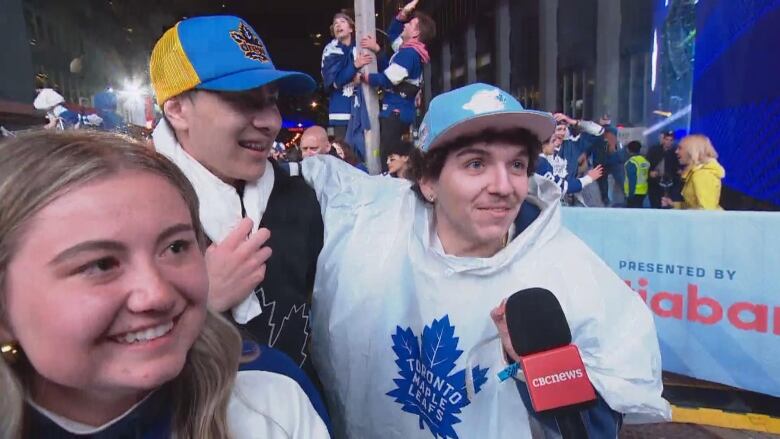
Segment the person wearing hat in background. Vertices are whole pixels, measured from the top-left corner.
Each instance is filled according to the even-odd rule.
[[[613,126],[608,124],[604,126],[603,139],[598,151],[599,161],[604,167],[605,170],[603,178],[599,180],[599,188],[601,192],[603,203],[605,207],[614,207],[623,206],[625,202],[624,187],[625,174],[624,165],[628,158],[625,150],[618,139],[618,130]]]
[[[280,171],[276,162],[268,157],[281,127],[281,118],[277,103],[278,95],[310,93],[315,87],[314,79],[302,73],[277,70],[265,46],[253,28],[242,19],[232,16],[207,16],[182,20],[163,34],[152,51],[150,65],[151,82],[164,116],[153,132],[154,148],[173,161],[192,183],[200,201],[200,220],[210,243],[206,256],[210,285],[209,306],[217,312],[228,312],[236,324],[257,343],[265,344],[283,351],[316,383],[316,375],[309,360],[310,328],[309,324],[310,302],[316,263],[323,241],[323,226],[315,194],[303,181]],[[314,403],[325,419],[324,407]]]
[[[682,201],[681,193],[682,185],[682,181],[680,175],[681,166],[678,158],[676,154],[676,146],[674,145],[675,135],[673,131],[665,131],[660,134],[660,143],[652,146],[647,152],[646,157],[650,165],[650,173],[648,179],[648,196],[650,204],[652,208],[663,208],[661,201],[663,196],[667,196],[676,202]],[[665,183],[663,187],[661,183]]]
[[[663,399],[659,348],[652,316],[643,302],[588,247],[561,224],[560,191],[553,182],[533,175],[542,140],[552,136],[556,124],[551,114],[524,109],[514,97],[491,85],[476,83],[434,97],[420,127],[420,154],[412,156],[408,180],[368,176],[332,157],[318,155],[302,161],[302,178],[316,190],[328,232],[319,261],[313,301],[314,342],[311,351],[330,403],[336,437],[403,439],[453,437],[478,438],[530,437],[536,419],[511,381],[499,382],[495,375],[507,366],[502,351],[508,341],[501,302],[512,292],[528,287],[544,286],[559,296],[591,379],[603,400],[589,413],[604,422],[588,422],[592,437],[616,437],[622,414],[634,422],[666,420],[670,417],[669,404]],[[524,230],[513,226],[522,204],[534,204],[537,215]]]
[[[68,109],[64,106],[65,98],[54,90],[50,88],[42,88],[39,92],[35,99],[33,104],[36,109],[46,111],[46,117],[49,122],[44,127],[44,129],[57,129],[62,130],[79,128],[81,121],[81,116],[77,113]]]

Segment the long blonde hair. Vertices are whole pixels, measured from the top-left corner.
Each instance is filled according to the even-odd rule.
[[[708,136],[697,134],[685,136],[680,142],[680,145],[683,145],[688,158],[688,163],[684,171],[686,174],[695,167],[708,162],[714,159],[717,159],[718,155]]]
[[[6,270],[19,240],[23,238],[25,226],[31,217],[65,192],[87,183],[114,175],[123,170],[137,170],[152,173],[165,179],[179,191],[187,206],[202,249],[205,241],[198,215],[198,199],[190,183],[177,167],[162,156],[130,139],[113,134],[79,131],[58,132],[46,131],[24,135],[0,144],[0,322],[9,322],[4,300]],[[241,354],[241,339],[233,325],[218,315],[209,311],[203,330],[190,350],[183,371],[169,384],[174,403],[172,431],[176,438],[228,438],[227,409]],[[21,438],[24,433],[26,379],[32,368],[20,351],[21,360],[12,365],[0,356],[0,414],[0,438]]]

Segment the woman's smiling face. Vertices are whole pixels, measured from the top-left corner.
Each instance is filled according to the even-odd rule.
[[[32,382],[33,400],[45,407],[52,398],[100,399],[108,401],[124,399],[131,404],[145,394],[176,377],[182,370],[189,350],[197,338],[205,322],[208,285],[204,258],[199,248],[189,209],[179,191],[162,177],[144,171],[121,171],[116,174],[68,190],[43,208],[24,224],[6,274],[4,289],[7,320],[1,329],[18,342],[34,369]]]

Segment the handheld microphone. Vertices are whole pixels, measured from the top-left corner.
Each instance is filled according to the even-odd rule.
[[[572,339],[570,329],[558,300],[550,291],[542,288],[530,288],[518,292],[509,297],[506,303],[505,317],[512,346],[521,359],[521,365],[525,378],[533,409],[537,412],[547,412],[554,415],[563,439],[575,438],[577,439],[589,437],[578,409],[597,398],[589,379],[577,347],[571,343]]]

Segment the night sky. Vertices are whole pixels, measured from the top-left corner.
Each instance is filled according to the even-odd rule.
[[[320,67],[322,50],[331,39],[329,28],[333,15],[344,8],[354,9],[354,0],[74,0],[66,8],[78,17],[78,24],[87,37],[97,39],[117,50],[129,77],[148,77],[148,57],[154,44],[164,31],[180,20],[188,17],[223,14],[236,15],[245,19],[254,27],[267,46],[275,66],[279,69],[306,72],[321,84]],[[283,99],[279,107],[286,116],[300,115],[317,123],[326,123],[327,115],[323,108],[328,104],[321,87],[313,96],[296,99]],[[65,5],[57,0],[28,0],[45,14],[54,14]],[[381,13],[382,1],[375,0],[376,12]],[[429,7],[436,4],[438,0],[423,0]],[[312,108],[312,101],[317,101],[317,106]],[[379,27],[383,17],[378,18]]]

